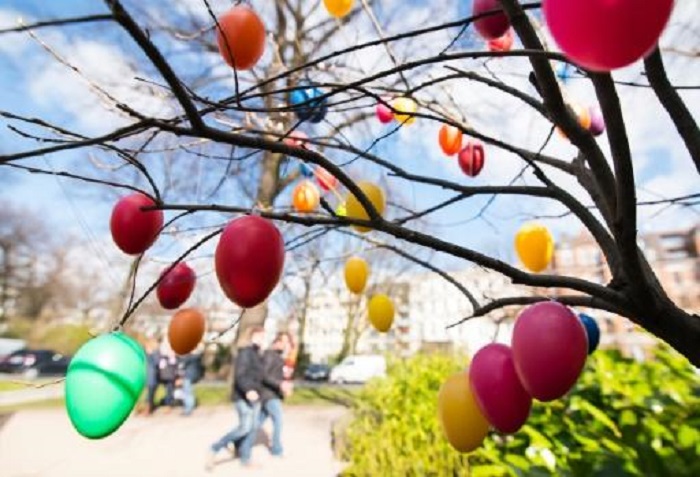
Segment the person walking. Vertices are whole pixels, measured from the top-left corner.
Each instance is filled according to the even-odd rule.
[[[146,346],[147,354],[147,415],[152,415],[156,408],[155,395],[159,384],[158,371],[158,365],[161,357],[159,348],[157,342],[154,340],[149,340]]]
[[[263,354],[263,384],[261,394],[262,405],[259,424],[260,428],[268,417],[272,420],[272,435],[270,451],[273,456],[282,457],[283,451],[281,436],[283,412],[282,401],[292,390],[292,382],[285,379],[284,370],[286,357],[291,352],[291,339],[288,333],[280,332],[270,346]]]
[[[182,395],[183,407],[184,405],[183,416],[189,416],[193,411],[196,404],[196,399],[194,393],[194,384],[201,380],[204,374],[204,369],[202,361],[203,353],[196,351],[180,358]]]
[[[262,386],[263,372],[263,364],[261,352],[261,347],[264,341],[264,329],[260,327],[252,327],[249,332],[249,345],[240,349],[235,361],[234,378],[234,383],[232,391],[232,398],[238,417],[238,425],[231,431],[223,436],[211,446],[206,465],[207,470],[213,470],[218,452],[232,444],[240,443],[238,451],[243,466],[250,465],[252,450],[257,435],[260,409],[260,394]]]
[[[166,389],[166,394],[159,403],[160,407],[164,405],[170,407],[174,406],[175,400],[174,393],[178,370],[177,357],[175,353],[172,349],[168,341],[167,337],[164,337],[161,343],[158,365],[158,378],[159,384],[163,384]]]

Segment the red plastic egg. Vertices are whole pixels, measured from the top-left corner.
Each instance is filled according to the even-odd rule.
[[[504,11],[503,13],[499,0],[474,0],[472,12],[474,16],[495,10],[501,10],[501,13],[490,15],[475,21],[474,25],[476,29],[484,39],[490,40],[498,38],[505,34],[510,27],[510,22]]]
[[[488,47],[489,51],[496,52],[508,52],[511,50],[514,43],[514,34],[512,28],[509,28],[504,35],[494,39],[488,41]]]
[[[654,48],[670,17],[674,4],[672,0],[546,0],[543,3],[544,17],[553,37],[565,55],[579,65],[594,71],[604,72],[626,66],[645,56]]]
[[[386,124],[392,122],[394,119],[394,115],[392,109],[388,106],[379,102],[376,107],[376,115],[379,120],[382,124]]]
[[[239,70],[247,70],[253,68],[260,59],[264,53],[266,36],[264,24],[256,12],[247,6],[237,5],[218,18],[217,41],[220,54],[229,65]]]
[[[176,354],[181,355],[185,355],[193,351],[203,338],[206,326],[206,322],[204,316],[199,310],[188,308],[177,312],[171,319],[168,330],[168,340],[171,347]]]
[[[477,352],[472,361],[469,368],[469,376],[473,392],[483,414],[494,428],[503,433],[513,433],[518,431],[525,423],[529,415],[532,403],[532,398],[523,387],[515,369],[512,350],[508,345],[494,343],[486,346]]]
[[[159,283],[156,292],[158,300],[161,306],[166,309],[175,309],[181,306],[190,296],[195,286],[196,280],[196,274],[186,263],[181,262],[169,271],[165,272],[163,277]]]
[[[338,184],[338,179],[336,178],[324,168],[317,166],[314,172],[317,181],[322,190],[329,191],[336,188]]]
[[[445,124],[440,128],[439,135],[439,143],[441,148],[446,155],[451,156],[461,151],[463,134],[459,128],[446,124]]]
[[[261,303],[268,297],[279,281],[283,269],[285,253],[283,238],[274,224],[268,220],[258,216],[244,216],[230,222],[223,231],[215,252],[215,268],[219,283],[226,296],[243,309],[253,307]]]
[[[135,193],[120,199],[113,209],[110,221],[110,232],[115,243],[125,254],[137,255],[146,251],[156,240],[163,226],[164,220],[163,210],[155,210],[145,211],[141,208],[156,205],[152,198],[140,193]]]
[[[485,162],[485,155],[483,145],[478,142],[470,142],[460,151],[458,158],[459,166],[465,174],[471,177],[476,177],[481,171]]]
[[[307,148],[307,142],[309,138],[307,134],[301,131],[292,131],[288,136],[283,139],[284,144],[289,146],[303,148]]]
[[[516,370],[525,390],[533,397],[541,401],[551,401],[564,396],[575,384],[584,366],[588,352],[588,344],[585,330],[578,318],[569,308],[555,301],[536,303],[522,311],[516,321],[513,332],[512,345],[513,356]]]

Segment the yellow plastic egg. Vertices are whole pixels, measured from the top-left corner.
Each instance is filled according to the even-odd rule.
[[[354,4],[354,0],[324,0],[324,5],[330,15],[337,18],[341,18],[347,15],[351,10]]]
[[[537,224],[526,224],[520,228],[515,239],[515,248],[520,260],[527,269],[536,273],[540,272],[548,266],[552,258],[554,247],[554,241],[548,229],[544,226]]]
[[[393,100],[392,106],[396,111],[394,116],[397,121],[405,125],[412,125],[417,118],[411,114],[416,113],[418,108],[417,103],[413,99],[406,97],[400,97]]]
[[[369,266],[365,260],[359,257],[351,257],[345,262],[344,275],[346,286],[352,293],[359,294],[364,291],[370,271]]]
[[[372,182],[361,181],[356,184],[364,193],[380,215],[382,215],[385,209],[385,198],[383,190],[377,185]],[[346,212],[348,218],[364,220],[369,220],[369,215],[358,199],[353,194],[349,194],[346,203]],[[371,230],[371,228],[357,225],[352,225],[358,232],[365,233]]]
[[[386,332],[390,329],[393,322],[395,311],[392,300],[386,295],[382,294],[376,294],[370,300],[368,306],[368,313],[370,322],[375,329],[380,332]]]
[[[480,410],[470,385],[468,371],[463,371],[452,375],[442,385],[438,394],[438,415],[443,431],[451,446],[460,452],[471,452],[475,450],[481,445],[489,430],[489,423]]]

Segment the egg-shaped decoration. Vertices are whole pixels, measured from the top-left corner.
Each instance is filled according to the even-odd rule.
[[[481,411],[474,395],[469,378],[469,369],[453,374],[442,384],[438,393],[438,417],[444,434],[450,444],[455,450],[465,453],[471,452],[479,448],[486,437],[489,429],[489,422]]]
[[[204,316],[199,310],[192,308],[187,308],[178,311],[171,319],[168,330],[168,340],[173,351],[179,355],[185,355],[192,352],[198,345],[201,341],[204,335],[206,326],[206,321]]]
[[[459,152],[458,159],[458,163],[462,171],[467,175],[471,177],[475,177],[479,175],[485,164],[485,154],[483,144],[476,141],[469,141],[463,149]]]
[[[302,131],[295,131],[290,132],[288,136],[283,139],[283,143],[288,146],[301,148],[308,149],[308,144],[309,136]]]
[[[298,212],[303,213],[307,213],[315,211],[318,207],[320,203],[320,192],[317,186],[310,181],[306,180],[297,184],[293,191],[293,199],[292,201],[294,209]]]
[[[113,208],[110,220],[110,230],[113,240],[119,249],[130,255],[137,255],[144,252],[153,245],[159,235],[164,223],[164,215],[162,210],[143,210],[143,208],[156,206],[155,200],[141,193],[134,193],[119,200]]]
[[[545,270],[551,261],[554,250],[554,241],[550,232],[545,226],[535,223],[523,225],[516,234],[515,243],[515,248],[518,256],[523,265],[529,270],[535,273]]]
[[[606,127],[604,118],[601,111],[599,107],[595,106],[591,106],[589,109],[590,123],[589,130],[593,136],[598,136],[602,135],[605,131]]]
[[[162,307],[170,310],[178,308],[189,298],[193,291],[196,283],[196,275],[193,269],[183,261],[175,265],[172,269],[164,271],[156,290],[157,299]]]
[[[355,0],[323,0],[324,5],[329,14],[334,17],[339,18],[344,17],[349,14],[352,9]]]
[[[265,50],[266,34],[263,22],[253,9],[245,5],[236,5],[218,18],[217,41],[219,51],[227,64],[239,70],[247,70],[253,68],[263,55]]]
[[[388,124],[394,120],[394,113],[390,107],[382,103],[378,103],[376,106],[375,113],[379,121],[383,124]]]
[[[480,18],[474,22],[474,26],[478,33],[486,40],[492,40],[501,37],[507,32],[511,25],[509,20],[502,8],[499,0],[473,0],[472,12],[473,16],[481,15],[494,10],[498,10],[501,12]]]
[[[517,373],[524,388],[534,398],[544,402],[551,401],[562,397],[573,387],[583,369],[588,353],[588,343],[584,327],[575,314],[567,307],[555,301],[548,301],[531,305],[521,312],[516,320],[513,331],[512,344],[513,357]]]
[[[344,273],[344,277],[347,288],[354,294],[361,294],[365,289],[370,271],[368,263],[360,257],[351,257],[345,262]]]
[[[579,318],[584,327],[586,331],[587,340],[588,346],[588,355],[592,354],[597,348],[599,344],[600,340],[600,329],[598,325],[596,320],[592,317],[586,314],[579,314]]]
[[[322,97],[324,93],[317,87],[312,84],[306,83],[300,83],[296,88],[289,93],[289,98],[290,104],[300,120],[316,123],[320,122],[324,119],[327,112],[327,99]]]
[[[494,52],[508,52],[512,49],[514,42],[514,36],[513,29],[509,28],[506,33],[499,37],[488,41],[488,47],[489,51]]]
[[[338,179],[329,172],[324,168],[318,165],[314,170],[314,175],[320,187],[323,191],[327,191],[334,190],[338,185]]]
[[[477,352],[470,363],[469,376],[472,390],[482,413],[496,430],[502,433],[509,434],[517,432],[525,423],[529,415],[532,404],[532,399],[522,385],[515,369],[512,351],[508,345],[493,343],[484,347]]]
[[[674,0],[543,0],[542,5],[545,21],[556,43],[570,60],[587,69],[598,72],[606,72],[627,66],[644,57],[655,47],[671,15],[674,5]]]
[[[378,331],[384,333],[390,329],[394,319],[395,309],[393,302],[386,294],[376,294],[370,299],[368,305],[368,315],[371,325]]]
[[[411,125],[416,121],[416,117],[413,114],[417,112],[418,106],[415,100],[407,97],[399,97],[394,100],[392,104],[394,111],[394,118],[400,123],[404,125]]]
[[[386,203],[385,195],[382,189],[377,185],[373,183],[365,181],[359,181],[357,185],[377,211],[379,215],[383,215],[385,209]],[[363,220],[369,220],[369,214],[354,194],[350,193],[346,200],[346,209],[348,218]],[[369,232],[372,228],[353,224],[353,228],[359,232],[364,233]]]
[[[299,166],[299,172],[301,176],[306,178],[310,178],[314,177],[314,170],[313,166],[310,165],[302,162]]]
[[[438,138],[439,144],[442,150],[447,156],[451,156],[457,154],[462,148],[463,133],[460,129],[454,126],[446,124],[443,124],[440,129]]]
[[[72,358],[67,370],[65,382],[65,406],[72,425],[82,435],[90,439],[100,439],[112,434],[121,426],[131,413],[143,390],[146,379],[146,354],[141,346],[132,338],[121,332],[115,332],[96,337],[85,343]]]

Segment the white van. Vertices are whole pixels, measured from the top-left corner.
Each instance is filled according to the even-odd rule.
[[[341,363],[332,369],[329,379],[330,383],[364,383],[375,377],[382,377],[386,376],[386,361],[383,355],[352,355],[346,357]]]

